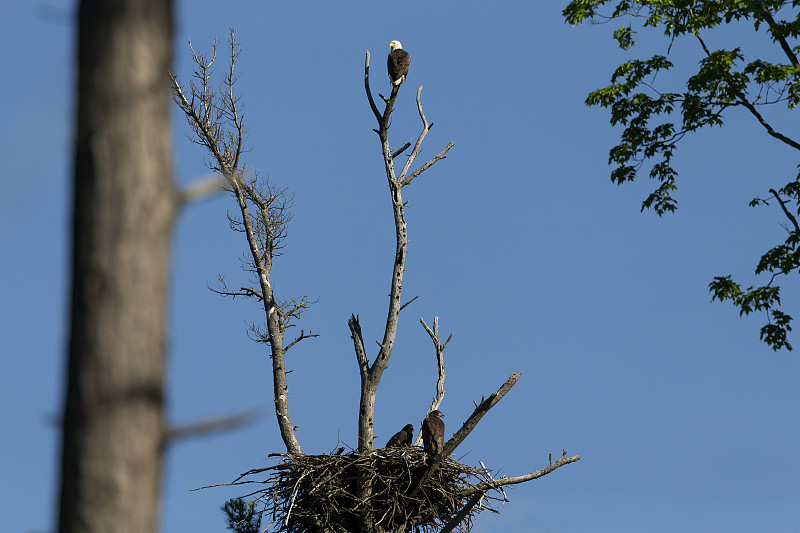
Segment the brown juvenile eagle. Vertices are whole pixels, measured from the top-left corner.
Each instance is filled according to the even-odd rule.
[[[404,81],[409,70],[410,62],[410,57],[409,53],[402,49],[402,44],[398,41],[394,40],[389,43],[391,51],[388,56],[387,63],[388,73],[391,85],[398,86]]]
[[[390,438],[385,447],[388,448],[394,447],[411,446],[414,429],[412,424],[407,424],[405,427]]]
[[[422,436],[424,449],[429,455],[437,456],[441,454],[443,450],[445,426],[443,421],[440,418],[444,416],[439,410],[434,410],[427,415],[422,424]]]

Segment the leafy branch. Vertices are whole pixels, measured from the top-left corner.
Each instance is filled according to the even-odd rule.
[[[800,37],[800,16],[777,21],[773,15],[786,6],[797,7],[797,2],[755,0],[743,2],[728,1],[712,2],[679,1],[651,2],[620,0],[572,0],[563,11],[564,19],[573,26],[586,21],[605,23],[621,20],[624,24],[612,34],[621,49],[628,50],[636,46],[634,21],[640,23],[642,29],[661,29],[671,44],[678,38],[689,37],[699,43],[702,54],[697,72],[686,80],[685,87],[676,91],[663,91],[656,88],[658,74],[671,70],[675,66],[666,56],[657,54],[646,60],[632,59],[619,66],[612,75],[611,84],[589,93],[585,104],[610,109],[612,125],[622,127],[620,142],[609,151],[612,181],[619,184],[636,180],[645,162],[651,162],[649,177],[659,183],[642,203],[641,210],[652,209],[660,216],[676,210],[677,173],[672,164],[677,145],[687,134],[709,126],[723,126],[725,112],[738,107],[746,109],[768,135],[795,150],[800,150],[800,142],[776,128],[760,109],[782,104],[792,111],[800,102],[800,64],[790,41]],[[765,312],[768,322],[761,328],[761,339],[774,349],[792,349],[786,335],[791,331],[791,316],[781,311],[780,287],[773,285],[776,277],[800,270],[797,258],[798,231],[796,218],[800,211],[800,188],[797,179],[769,190],[790,226],[785,242],[770,249],[759,260],[754,273],[769,275],[767,284],[744,287],[729,276],[716,276],[708,286],[713,299],[732,302],[743,316],[755,311]],[[746,62],[742,48],[714,49],[708,46],[702,35],[704,31],[733,22],[749,22],[756,33],[763,25],[789,63],[772,62],[757,58]],[[749,205],[769,205],[769,201],[756,197]]]

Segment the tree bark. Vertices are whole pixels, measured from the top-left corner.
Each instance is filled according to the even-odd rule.
[[[171,179],[167,74],[171,57],[172,5],[170,0],[82,0],[79,7],[77,116],[74,179],[72,306],[63,437],[59,529],[62,533],[93,532],[144,532],[157,530],[164,429],[164,384],[167,282],[171,233],[177,202]]]

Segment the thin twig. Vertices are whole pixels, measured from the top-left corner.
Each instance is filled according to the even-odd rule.
[[[401,305],[400,309],[401,311],[406,307],[416,300],[419,297],[417,296],[413,297],[413,298],[402,305]]]

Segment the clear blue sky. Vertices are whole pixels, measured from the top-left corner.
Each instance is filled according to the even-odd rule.
[[[187,38],[200,48],[242,21],[241,90],[250,127],[248,165],[294,192],[296,205],[288,246],[275,267],[273,280],[279,296],[307,295],[319,300],[300,325],[322,336],[302,343],[289,355],[290,408],[306,453],[326,453],[340,440],[355,446],[358,375],[346,321],[350,313],[360,314],[367,344],[380,337],[393,255],[393,227],[377,137],[362,85],[365,49],[375,57],[373,87],[386,90],[382,63],[391,39],[400,39],[414,60],[397,102],[391,134],[397,147],[420,131],[412,95],[421,83],[426,116],[435,123],[421,158],[432,157],[451,139],[456,147],[405,191],[410,243],[404,294],[421,297],[403,312],[399,339],[377,398],[376,427],[379,442],[410,421],[418,427],[435,389],[435,357],[419,319],[439,315],[443,332],[456,331],[448,350],[445,413],[448,432],[459,426],[480,399],[518,370],[523,378],[459,448],[467,464],[481,461],[501,474],[518,475],[544,467],[549,453],[581,454],[582,460],[536,481],[512,488],[501,516],[481,515],[474,532],[800,532],[800,387],[800,355],[772,352],[757,340],[762,317],[740,319],[733,307],[710,303],[706,285],[715,274],[749,278],[759,253],[784,239],[777,210],[748,208],[747,201],[794,176],[796,161],[749,118],[732,111],[729,126],[686,139],[678,155],[680,211],[661,220],[638,209],[651,183],[617,187],[608,181],[607,152],[616,139],[605,112],[582,105],[587,91],[603,85],[624,57],[613,45],[610,26],[568,27],[559,16],[565,2],[288,2],[192,0],[177,3],[176,74],[189,77]],[[73,2],[6,2],[0,24],[4,111],[0,134],[3,175],[0,197],[0,336],[0,396],[5,430],[0,445],[4,531],[50,531],[54,528],[59,443],[55,420],[61,411],[67,330],[73,84]],[[176,424],[259,406],[266,415],[259,424],[232,433],[175,444],[166,455],[163,532],[220,532],[224,528],[219,506],[237,490],[189,490],[231,480],[242,471],[270,464],[266,454],[283,450],[270,405],[269,361],[262,347],[247,340],[244,320],[259,318],[255,304],[221,299],[206,288],[223,272],[235,283],[246,244],[225,223],[231,199],[221,196],[187,207],[175,228],[169,349],[169,417]],[[202,152],[185,140],[182,118],[174,114],[175,176],[184,185],[205,175]],[[710,45],[769,48],[768,40],[730,31],[717,33]],[[673,47],[675,59],[696,62],[698,51],[688,44]],[[786,295],[787,312],[798,316],[795,284]],[[666,40],[649,39],[647,53],[666,50]],[[796,135],[796,120],[775,118]]]

